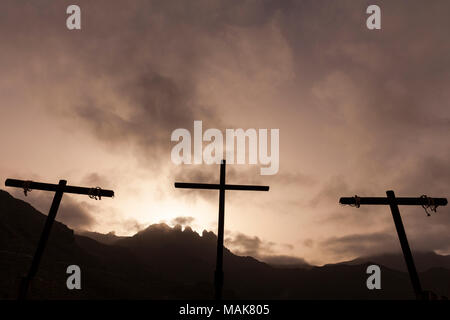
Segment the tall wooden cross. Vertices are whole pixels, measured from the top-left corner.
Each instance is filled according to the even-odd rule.
[[[89,188],[73,186],[68,186],[66,180],[60,180],[58,184],[53,184],[13,179],[8,179],[4,182],[6,186],[11,187],[23,188],[25,196],[32,190],[36,190],[51,191],[55,192],[54,198],[42,232],[28,273],[22,280],[19,291],[19,300],[23,300],[26,299],[28,290],[31,282],[38,270],[39,264],[41,259],[50,234],[51,228],[55,219],[62,197],[64,193],[79,194],[87,195],[91,198],[100,200],[103,197],[114,197],[114,191],[110,190],[104,190],[98,187],[94,188]]]
[[[431,198],[426,196],[422,196],[418,198],[404,197],[395,197],[394,191],[386,191],[387,197],[341,197],[339,203],[347,205],[351,205],[359,208],[362,205],[389,205],[390,207],[396,229],[403,253],[412,285],[417,299],[421,300],[426,298],[425,292],[422,289],[411,251],[410,249],[398,206],[401,205],[418,206],[422,206],[428,214],[427,208],[431,208],[434,212],[438,206],[443,206],[447,205],[447,198]]]
[[[241,185],[233,185],[225,183],[226,170],[226,161],[222,160],[220,168],[220,184],[191,183],[183,183],[175,182],[175,187],[178,188],[207,189],[219,190],[219,210],[218,233],[217,247],[216,266],[214,279],[215,289],[215,300],[222,300],[222,293],[224,277],[223,274],[223,250],[224,232],[225,198],[225,190],[235,190],[258,191],[269,191],[269,186]]]

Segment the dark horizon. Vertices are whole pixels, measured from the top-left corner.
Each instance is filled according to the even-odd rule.
[[[241,233],[241,238],[236,239],[229,237],[225,237],[225,248],[237,256],[246,257],[250,256],[255,259],[273,266],[282,267],[299,267],[303,268],[316,267],[321,267],[334,264],[351,264],[355,262],[368,261],[374,257],[380,258],[395,257],[396,262],[388,261],[393,264],[387,266],[391,267],[395,265],[394,269],[401,271],[407,271],[400,245],[395,248],[386,248],[386,251],[373,255],[366,255],[356,256],[342,261],[328,262],[318,265],[311,263],[302,257],[283,255],[259,255],[257,248],[261,240],[257,238],[251,238]],[[79,229],[73,229],[67,226],[69,229],[73,230],[74,234],[87,237],[103,244],[110,245],[114,244],[118,240],[131,238],[141,233],[151,230],[192,232],[200,237],[217,238],[217,230],[209,230],[205,229],[200,232],[193,229],[188,223],[192,220],[187,217],[179,217],[168,224],[164,222],[152,224],[146,226],[132,235],[125,236],[117,235],[113,232],[105,233],[101,233],[94,231]],[[412,247],[414,255],[429,255],[433,254],[437,256],[450,258],[450,255],[444,255],[431,251],[416,250]],[[243,250],[227,248],[229,244],[231,248],[235,247],[235,242],[240,240],[243,242],[251,242]],[[13,198],[31,205],[34,208],[28,201],[15,197],[9,192],[0,188],[0,192],[4,192]],[[428,262],[421,260],[418,269],[421,271],[426,271],[422,265]],[[65,225],[57,216],[55,221]],[[46,213],[37,211],[42,215],[46,215]]]
[[[187,226],[183,231],[181,226],[174,228],[162,224],[150,226],[133,237],[112,237],[100,239],[98,234],[76,234],[61,223],[56,221],[39,270],[28,291],[27,298],[35,300],[76,299],[213,299],[213,277],[215,249],[217,238],[215,234],[205,231],[201,236]],[[248,256],[237,256],[224,247],[224,269],[226,277],[224,289],[224,299],[355,299],[414,299],[413,293],[401,253],[321,266],[301,265],[292,266],[268,265]],[[0,197],[2,208],[0,215],[0,255],[1,259],[0,294],[2,299],[16,299],[22,273],[27,270],[46,217],[22,201],[14,198],[2,191]],[[450,256],[441,256],[431,253],[415,253],[418,270],[425,290],[430,290],[439,296],[449,296],[445,284],[450,278]],[[68,290],[65,286],[65,265],[76,262],[80,266],[83,278],[81,290]],[[366,268],[376,262],[382,270],[382,290],[367,290],[365,284]]]

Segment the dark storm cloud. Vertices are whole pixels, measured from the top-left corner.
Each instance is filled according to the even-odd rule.
[[[262,261],[275,266],[290,266],[301,267],[305,267],[309,266],[309,264],[306,260],[302,258],[284,255],[274,255],[272,256],[264,256],[260,258]]]
[[[239,255],[246,255],[256,257],[258,257],[262,255],[266,255],[272,252],[272,248],[274,245],[274,243],[262,241],[259,237],[251,237],[241,233],[239,233],[233,237],[228,237],[230,238],[225,239],[225,244],[230,247],[235,249],[232,251]]]
[[[226,26],[231,25],[246,27],[253,26],[258,26],[267,23],[270,18],[280,9],[288,7],[292,1],[260,0],[230,0],[226,1],[208,0],[195,0],[190,2],[180,1],[153,1],[152,7],[161,12],[169,16],[171,21],[177,21],[182,24],[186,23],[195,25],[209,32],[218,32]]]
[[[435,251],[448,252],[450,249],[450,233],[448,232],[448,228],[444,227],[440,228],[429,229],[430,232],[419,232],[423,229],[417,230],[419,231],[415,233],[417,238],[413,238],[413,244],[418,250],[425,251]]]
[[[72,103],[70,109],[82,122],[90,126],[95,134],[102,140],[111,145],[124,144],[136,144],[138,149],[145,158],[161,158],[167,162],[170,140],[170,133],[177,128],[191,128],[195,119],[200,119],[220,127],[220,120],[215,116],[211,106],[205,106],[196,101],[195,90],[198,74],[197,63],[215,48],[203,47],[202,38],[220,33],[229,25],[248,26],[265,24],[279,6],[276,1],[192,1],[188,3],[181,1],[135,1],[129,6],[121,6],[108,1],[93,3],[81,1],[79,4],[86,13],[86,28],[82,32],[84,37],[70,39],[73,43],[65,42],[68,47],[80,46],[82,51],[75,51],[75,55],[83,62],[82,68],[93,77],[107,77],[110,90],[117,94],[130,109],[129,115],[125,116],[92,96],[90,90],[85,90],[83,97]],[[180,68],[174,72],[169,70],[173,58],[180,59]],[[108,15],[100,13],[106,7],[110,8]],[[99,37],[104,37],[102,43],[97,42]]]
[[[23,11],[16,1],[6,1],[4,6],[16,8],[11,13],[26,13],[24,19],[31,25],[38,20],[40,27],[59,37],[57,45],[48,39],[41,40],[52,45],[49,51],[43,47],[32,48],[35,56],[42,58],[50,51],[54,56],[71,54],[81,67],[72,77],[85,73],[94,79],[106,78],[108,88],[129,104],[130,114],[126,116],[95,98],[89,90],[84,90],[81,101],[75,95],[69,109],[89,126],[99,138],[111,144],[134,143],[143,150],[146,157],[164,152],[166,160],[171,130],[180,127],[190,127],[195,117],[217,123],[212,109],[196,101],[195,88],[201,78],[200,62],[217,49],[202,42],[203,37],[214,35],[220,39],[221,33],[229,26],[247,27],[264,25],[277,16],[283,17],[277,21],[298,63],[295,67],[301,87],[301,91],[319,100],[321,106],[315,111],[337,121],[341,128],[355,129],[355,137],[348,143],[358,145],[361,139],[367,138],[367,154],[375,159],[399,158],[402,150],[410,146],[402,141],[421,137],[433,125],[439,130],[448,130],[449,112],[445,105],[436,105],[447,96],[442,80],[449,80],[449,62],[444,60],[450,52],[446,31],[450,28],[445,13],[449,6],[448,2],[427,5],[427,14],[421,9],[423,1],[410,1],[407,6],[401,1],[383,2],[383,32],[367,32],[363,19],[368,2],[341,1],[324,4],[316,1],[248,1],[133,1],[126,6],[108,1],[78,2],[83,9],[85,27],[78,35],[56,26],[64,22],[65,16],[58,14],[65,6],[48,1],[48,7],[42,5],[29,7],[29,11]],[[35,40],[38,28],[28,29],[22,25],[19,30]],[[171,64],[183,66],[177,72],[169,71]],[[358,96],[346,98],[348,90]],[[366,133],[361,137],[357,133],[362,127]],[[396,136],[395,140],[384,143],[389,136]],[[9,36],[15,35],[14,29],[9,28]],[[407,28],[409,37],[403,37]],[[23,7],[32,2],[22,2]]]
[[[208,183],[219,183],[219,165],[205,165],[201,166],[178,166],[177,170],[174,174],[175,181],[182,182]],[[229,173],[227,171],[227,176]]]
[[[190,225],[194,222],[195,218],[194,217],[190,217],[180,216],[181,217],[177,217],[170,222],[175,225],[179,225],[183,226]]]
[[[401,187],[396,195],[401,196],[405,196],[409,195],[418,197],[422,195],[426,195],[430,197],[442,197],[449,198],[450,194],[450,188],[449,184],[450,178],[450,168],[448,159],[449,155],[445,158],[431,154],[424,154],[412,160],[408,161],[402,169],[398,183]],[[431,247],[436,244],[436,249],[442,249],[450,246],[449,232],[445,231],[450,224],[450,208],[448,205],[444,207],[438,207],[436,213],[432,213],[431,217],[424,219],[424,213],[421,207],[410,209],[406,212],[411,220],[410,224],[414,232]]]
[[[226,245],[235,254],[243,256],[250,256],[272,265],[283,266],[305,267],[310,265],[305,259],[298,257],[287,255],[275,255],[277,244],[273,242],[264,241],[258,237],[252,237],[238,232],[238,234],[230,236],[224,240]],[[293,247],[294,246],[287,244],[286,244],[280,246],[285,247],[292,251]]]
[[[328,252],[332,255],[339,256],[350,256],[369,255],[382,252],[395,252],[399,250],[399,245],[395,236],[388,233],[379,232],[381,233],[356,234],[348,235],[341,237],[332,237],[326,240],[322,241],[319,245],[322,249]]]
[[[439,130],[448,127],[449,117],[448,107],[429,104],[429,99],[444,99],[445,95],[441,80],[448,79],[448,66],[442,58],[449,55],[446,33],[433,30],[448,30],[448,19],[442,19],[446,2],[428,6],[431,13],[423,16],[423,10],[418,10],[422,2],[412,1],[408,3],[408,13],[403,2],[393,1],[383,4],[383,35],[368,32],[364,25],[364,13],[368,3],[349,1],[330,2],[325,5],[312,1],[287,2],[271,1],[171,1],[135,1],[126,6],[103,1],[93,3],[81,1],[80,5],[85,12],[86,27],[81,31],[82,37],[72,35],[62,28],[56,28],[65,18],[56,13],[65,6],[52,4],[48,10],[38,9],[28,17],[30,22],[44,14],[50,19],[40,23],[60,37],[61,43],[52,47],[52,53],[73,55],[82,68],[79,72],[89,74],[93,79],[106,78],[108,89],[121,97],[131,110],[125,115],[90,94],[98,94],[85,89],[81,99],[75,95],[69,109],[101,139],[110,144],[136,144],[145,157],[160,155],[167,161],[172,129],[191,126],[195,118],[217,123],[212,106],[205,106],[196,99],[196,85],[201,79],[201,61],[217,49],[205,46],[202,39],[213,34],[220,38],[222,32],[229,26],[247,27],[265,25],[279,14],[284,18],[277,20],[298,62],[295,72],[308,81],[300,90],[320,101],[317,112],[351,130],[355,129],[354,145],[360,144],[359,138],[366,139],[367,156],[377,159],[397,158],[408,145],[401,142],[424,134],[432,124]],[[407,25],[414,37],[401,38]],[[169,71],[168,64],[181,65],[178,72]],[[40,47],[33,53],[37,56],[47,53]],[[356,94],[357,98],[346,98],[348,90]],[[398,137],[388,143],[383,142],[390,136]],[[361,138],[357,131],[363,128],[365,133]],[[154,19],[159,14],[163,16],[163,20]],[[109,8],[107,15],[102,12],[105,7]]]
[[[441,197],[449,192],[450,168],[448,158],[443,159],[431,153],[432,154],[423,154],[412,161],[405,162],[406,168],[401,169],[403,174],[402,176],[403,192],[407,193],[428,192],[428,196]],[[436,153],[440,153],[442,150],[436,150]],[[444,150],[447,154],[450,150]]]
[[[190,83],[178,83],[173,79],[156,73],[149,70],[147,74],[145,70],[141,73],[137,72],[135,78],[114,91],[122,97],[131,108],[131,116],[125,117],[111,110],[108,106],[92,104],[88,102],[75,108],[76,115],[82,119],[84,123],[89,124],[99,138],[109,144],[115,145],[120,144],[136,144],[141,154],[147,159],[158,159],[163,155],[165,161],[169,159],[170,138],[172,131],[178,128],[192,128],[194,120],[198,118],[206,120],[214,118],[212,111],[195,104],[192,100],[192,91]]]
[[[335,258],[340,257],[350,257],[367,256],[385,253],[401,252],[400,244],[394,227],[388,229],[387,231],[381,232],[362,234],[352,234],[340,237],[331,237],[319,243],[319,247],[331,256]],[[446,233],[443,228],[437,232],[433,232],[433,229],[426,226],[426,221],[422,221],[422,228],[415,226],[407,230],[407,234],[410,245],[413,251],[423,251],[421,252],[438,251],[447,252],[450,248],[450,236],[448,232]]]
[[[195,101],[195,74],[191,70],[203,53],[192,28],[184,28],[181,21],[192,22],[199,21],[188,13],[198,13],[194,8],[206,3],[178,4],[191,9],[187,12],[179,11],[179,7],[154,1],[155,8],[151,2],[135,1],[130,5],[123,6],[106,1],[93,2],[81,1],[77,4],[82,8],[83,27],[79,33],[69,33],[65,28],[65,5],[48,2],[47,19],[42,21],[42,7],[32,6],[25,10],[26,3],[7,2],[6,6],[14,7],[11,13],[20,13],[27,22],[39,21],[40,28],[23,29],[25,40],[21,45],[31,47],[36,62],[57,65],[59,57],[63,56],[80,68],[71,75],[67,75],[74,86],[73,90],[65,93],[67,106],[61,110],[61,106],[50,103],[48,107],[64,116],[76,116],[81,124],[88,126],[97,137],[111,146],[136,145],[138,153],[147,159],[164,157],[165,161],[169,160],[170,135],[174,129],[182,127],[191,128],[194,120],[198,118],[206,121],[214,118],[213,111]],[[97,96],[99,92],[91,88],[92,83],[104,81],[104,94],[119,96],[123,106],[112,106]],[[47,38],[41,40],[49,45],[45,47],[37,45],[35,41],[37,31],[42,33],[44,29],[59,38],[57,43]],[[165,69],[178,68],[168,56],[173,50],[181,59],[179,69],[169,71]],[[167,11],[167,22],[156,19],[160,10]],[[181,19],[171,27],[171,19]],[[53,68],[49,68],[45,71],[49,74],[55,72]],[[105,8],[114,9],[109,11],[108,15],[103,14]],[[18,31],[10,29],[8,35],[13,35]],[[185,20],[179,15],[185,15]]]
[[[440,134],[448,134],[448,123],[449,115],[447,86],[449,79],[449,60],[450,48],[445,30],[450,29],[450,22],[445,16],[450,6],[447,1],[427,5],[426,14],[422,8],[423,1],[411,1],[406,5],[400,1],[382,2],[383,26],[381,32],[368,32],[361,17],[367,6],[366,2],[345,1],[329,2],[326,7],[316,1],[296,2],[296,7],[286,14],[287,19],[283,19],[282,25],[297,58],[304,63],[299,63],[298,71],[307,82],[302,90],[306,93],[311,92],[318,105],[316,111],[318,117],[323,118],[333,129],[333,134],[338,136],[342,130],[346,130],[343,152],[352,152],[350,145],[355,151],[364,150],[361,159],[379,167],[397,165],[415,144],[416,140],[435,139]],[[314,17],[314,24],[309,17]]]

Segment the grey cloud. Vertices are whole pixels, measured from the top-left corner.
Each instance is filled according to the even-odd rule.
[[[316,189],[317,191],[308,202],[308,206],[313,209],[319,206],[323,206],[327,205],[330,207],[339,207],[339,199],[342,197],[351,197],[356,195],[361,196],[375,196],[378,194],[378,190],[374,186],[370,184],[354,183],[352,185],[353,178],[342,175],[335,175],[326,179],[319,184],[320,187]],[[368,207],[361,206],[358,212],[367,214],[370,211]],[[328,218],[333,219],[337,217],[335,213]],[[342,214],[338,214],[339,217]]]
[[[179,165],[174,175],[175,180],[179,182],[184,182],[207,183],[219,183],[219,179],[220,173],[219,165],[207,165],[189,166]],[[228,176],[229,171],[226,175]]]
[[[407,6],[417,10],[405,12],[404,2],[392,1],[383,5],[383,37],[370,33],[363,27],[366,3],[350,1],[329,2],[325,5],[312,1],[286,1],[243,1],[169,1],[134,1],[126,7],[106,1],[93,3],[81,0],[80,5],[86,10],[87,24],[82,40],[69,36],[64,28],[54,28],[63,19],[55,14],[65,6],[48,3],[47,15],[49,19],[41,23],[61,37],[61,43],[53,49],[60,54],[69,52],[86,65],[80,72],[89,74],[94,78],[106,77],[111,89],[135,107],[130,118],[118,114],[108,106],[88,97],[70,109],[88,123],[100,138],[110,143],[135,141],[145,152],[145,156],[156,154],[168,146],[168,135],[174,127],[190,125],[194,114],[208,118],[207,112],[203,113],[195,95],[195,86],[201,78],[198,63],[216,48],[207,48],[202,42],[202,37],[214,33],[218,38],[229,25],[244,27],[266,24],[279,14],[283,17],[277,20],[298,62],[296,73],[303,76],[298,81],[306,85],[301,90],[311,98],[319,98],[311,92],[322,95],[319,113],[324,112],[338,114],[337,123],[355,130],[355,140],[359,140],[358,133],[365,132],[362,138],[371,138],[369,154],[376,159],[381,159],[395,150],[402,151],[401,141],[411,136],[419,137],[431,123],[442,123],[448,127],[449,115],[445,105],[437,105],[436,100],[445,101],[443,80],[448,79],[448,65],[442,57],[448,56],[450,45],[434,46],[435,43],[446,44],[446,33],[432,32],[437,28],[448,31],[448,20],[444,15],[449,4],[444,1],[436,5],[429,5],[430,15],[422,18],[421,1],[410,1]],[[408,26],[411,36],[403,40],[411,45],[410,50],[403,50],[407,46],[398,41],[405,35],[404,26]],[[185,66],[177,75],[167,67],[172,62]],[[349,90],[358,97],[352,101],[346,98]],[[41,47],[34,51],[37,56],[47,53]],[[424,103],[439,113],[425,111]],[[382,143],[389,136],[397,136],[389,143]],[[102,13],[104,7],[109,7],[108,16]],[[98,38],[103,38],[102,45],[98,44]],[[45,11],[41,5],[36,12]],[[154,19],[159,15],[165,18],[161,20]],[[77,46],[83,50],[71,50]],[[356,145],[360,141],[348,141]],[[426,75],[429,79],[421,81]]]
[[[125,117],[115,112],[106,106],[98,105],[87,102],[82,106],[78,106],[75,110],[77,116],[90,126],[95,134],[102,140],[109,144],[115,145],[119,143],[126,144],[136,144],[145,159],[159,159],[164,154],[164,160],[169,159],[170,138],[172,131],[178,128],[191,128],[194,120],[199,119],[207,120],[212,118],[212,112],[195,104],[191,103],[189,84],[177,84],[175,80],[149,71],[148,75],[144,69],[143,74],[138,75],[117,91],[131,106],[131,116]]]
[[[387,166],[397,166],[417,140],[428,136],[430,140],[435,135],[429,130],[434,122],[436,133],[442,131],[449,118],[448,99],[444,89],[448,80],[449,63],[444,59],[450,52],[450,47],[445,39],[446,35],[435,30],[447,30],[450,26],[442,11],[450,6],[444,2],[426,8],[434,13],[424,17],[421,1],[410,1],[406,10],[404,4],[398,1],[383,2],[383,30],[380,34],[370,33],[364,26],[364,15],[366,4],[362,2],[346,1],[333,2],[326,6],[307,1],[298,4],[283,21],[282,25],[299,61],[308,62],[299,64],[299,71],[308,81],[304,88],[305,95],[312,93],[312,99],[318,102],[318,115],[326,115],[326,122],[332,126],[337,141],[344,146],[362,147],[367,152],[361,156],[361,161],[375,164],[381,169]],[[308,16],[313,17],[317,23],[312,23]],[[339,133],[342,129],[346,131],[341,138]]]
[[[257,26],[267,23],[270,18],[278,11],[282,9],[290,6],[291,1],[261,0],[235,0],[223,1],[195,0],[187,3],[183,1],[174,1],[170,2],[164,1],[154,1],[155,8],[166,14],[174,21],[178,21],[181,23],[188,23],[210,32],[217,32],[228,25],[232,25],[244,27]]]
[[[77,70],[66,76],[68,85],[72,85],[72,90],[65,90],[65,107],[52,101],[46,102],[46,107],[56,114],[66,117],[77,117],[79,125],[87,125],[94,135],[107,144],[115,147],[134,146],[141,158],[156,160],[162,158],[166,161],[169,159],[170,135],[173,130],[180,127],[190,128],[196,119],[218,123],[211,108],[197,103],[195,95],[195,73],[190,69],[195,67],[197,60],[205,54],[199,42],[202,37],[195,37],[194,32],[208,33],[208,29],[198,30],[183,27],[182,18],[166,30],[165,22],[157,19],[159,10],[163,12],[169,20],[185,16],[191,23],[199,20],[190,15],[198,12],[192,8],[204,5],[206,10],[211,7],[205,2],[187,4],[181,1],[177,5],[160,3],[159,1],[135,1],[126,6],[114,4],[108,1],[94,3],[80,0],[84,26],[78,38],[74,33],[68,33],[63,24],[65,9],[64,5],[48,1],[48,7],[46,11],[48,19],[42,19],[40,6],[32,6],[28,12],[15,2],[4,3],[8,7],[13,7],[11,15],[17,14],[27,21],[33,22],[38,19],[41,24],[40,28],[22,29],[24,41],[21,45],[30,47],[29,51],[33,51],[33,60],[40,64],[57,64],[58,58],[64,56]],[[42,33],[46,30],[58,38],[58,42],[52,42],[48,39],[40,39],[49,46],[43,47],[35,44],[36,32]],[[62,66],[58,68],[45,68],[46,78],[42,73],[38,76],[48,79],[59,77]],[[181,59],[176,68],[169,52],[175,52]],[[98,85],[102,88],[103,95],[98,97]],[[10,29],[8,35],[14,35],[19,31]],[[111,106],[111,99],[105,99],[114,95],[116,99]],[[185,11],[178,10],[182,6],[190,9]],[[104,15],[104,8],[109,8],[108,15]],[[169,39],[176,39],[179,41],[166,41]],[[142,15],[145,11],[149,16]],[[23,11],[28,14],[23,17]]]
[[[176,218],[172,220],[172,224],[179,225],[183,226],[192,224],[193,223],[195,219],[194,217],[190,217],[180,216],[181,217],[176,217]]]
[[[414,233],[414,238],[412,238],[412,245],[418,250],[423,251],[427,251],[450,252],[450,235],[447,227],[441,225],[440,227],[425,228],[425,233],[423,229],[421,229]]]
[[[259,257],[261,255],[268,254],[272,253],[272,248],[274,244],[269,242],[268,243],[263,241],[258,237],[251,237],[241,233],[239,233],[233,237],[228,237],[230,238],[225,239],[225,244],[230,247],[232,251],[239,255],[246,255],[255,257]]]
[[[448,158],[449,155],[445,158],[432,154],[423,154],[422,156],[418,157],[412,161],[407,162],[402,170],[402,173],[397,182],[402,188],[403,192],[412,194],[417,193],[428,193],[429,196],[440,197],[447,194],[449,190],[450,172],[450,168]]]
[[[382,252],[384,253],[389,252],[397,252],[400,248],[394,235],[388,233],[380,232],[379,233],[359,234],[353,234],[340,237],[332,237],[319,243],[319,247],[320,247],[334,257],[351,256],[370,255]]]
[[[394,227],[383,232],[360,234],[354,234],[338,237],[331,237],[319,243],[319,248],[323,250],[329,254],[330,258],[339,259],[352,257],[367,256],[388,253],[400,253],[401,249],[396,232]],[[450,235],[442,230],[438,232],[433,232],[433,228],[431,228],[422,223],[422,227],[419,231],[418,226],[413,226],[409,229],[405,227],[409,243],[412,251],[440,251],[445,252],[450,249]]]
[[[400,189],[395,193],[401,196],[417,196],[426,195],[432,197],[442,197],[449,198],[450,184],[450,170],[448,156],[446,158],[432,154],[428,155],[424,155],[408,162],[404,167],[396,182]],[[437,208],[437,213],[433,213],[432,216],[424,221],[424,215],[422,207],[410,208],[407,212],[411,218],[410,225],[419,233],[425,229],[430,229],[429,238],[438,237],[444,239],[448,239],[449,232],[445,232],[445,226],[450,225],[450,210],[449,205]],[[430,243],[431,239],[424,239],[425,243]],[[448,242],[450,246],[450,240]]]
[[[236,235],[232,235],[225,239],[225,243],[234,254],[245,256],[251,256],[269,264],[279,266],[304,267],[309,266],[309,264],[305,259],[298,257],[287,255],[275,255],[277,244],[273,242],[263,240],[258,237],[252,237],[238,232]],[[285,244],[280,246],[293,250],[293,245]]]
[[[271,255],[267,256],[260,257],[261,261],[262,261],[275,266],[282,266],[301,267],[307,267],[311,265],[305,260],[305,259],[297,257],[285,255]]]

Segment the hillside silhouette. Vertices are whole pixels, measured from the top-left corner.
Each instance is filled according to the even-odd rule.
[[[30,299],[212,299],[214,290],[212,281],[215,264],[216,234],[205,231],[200,235],[187,226],[184,230],[179,226],[172,228],[164,224],[155,224],[131,237],[118,237],[113,234],[84,233],[80,236],[60,222],[55,222],[39,271],[30,289]],[[225,286],[224,299],[414,299],[408,275],[393,263],[385,266],[375,257],[322,267],[294,268],[278,268],[249,257],[238,256],[225,248],[224,255]],[[0,299],[16,299],[20,277],[27,271],[46,217],[26,202],[16,199],[0,189]],[[449,257],[438,256],[421,272],[420,277],[424,288],[442,295],[449,295],[450,271],[448,264],[440,263]],[[366,266],[372,263],[382,264],[382,290],[369,291],[366,287]],[[82,289],[69,291],[66,287],[66,267],[72,264],[80,266],[82,273]]]
[[[407,272],[407,268],[404,262],[404,256],[400,253],[386,253],[388,254],[383,254],[366,257],[360,257],[353,260],[339,263],[345,265],[357,265],[366,264],[375,261],[379,264],[383,265],[391,269]],[[419,272],[424,272],[436,268],[441,268],[450,269],[450,255],[440,255],[433,252],[413,252],[413,255],[416,267]]]

